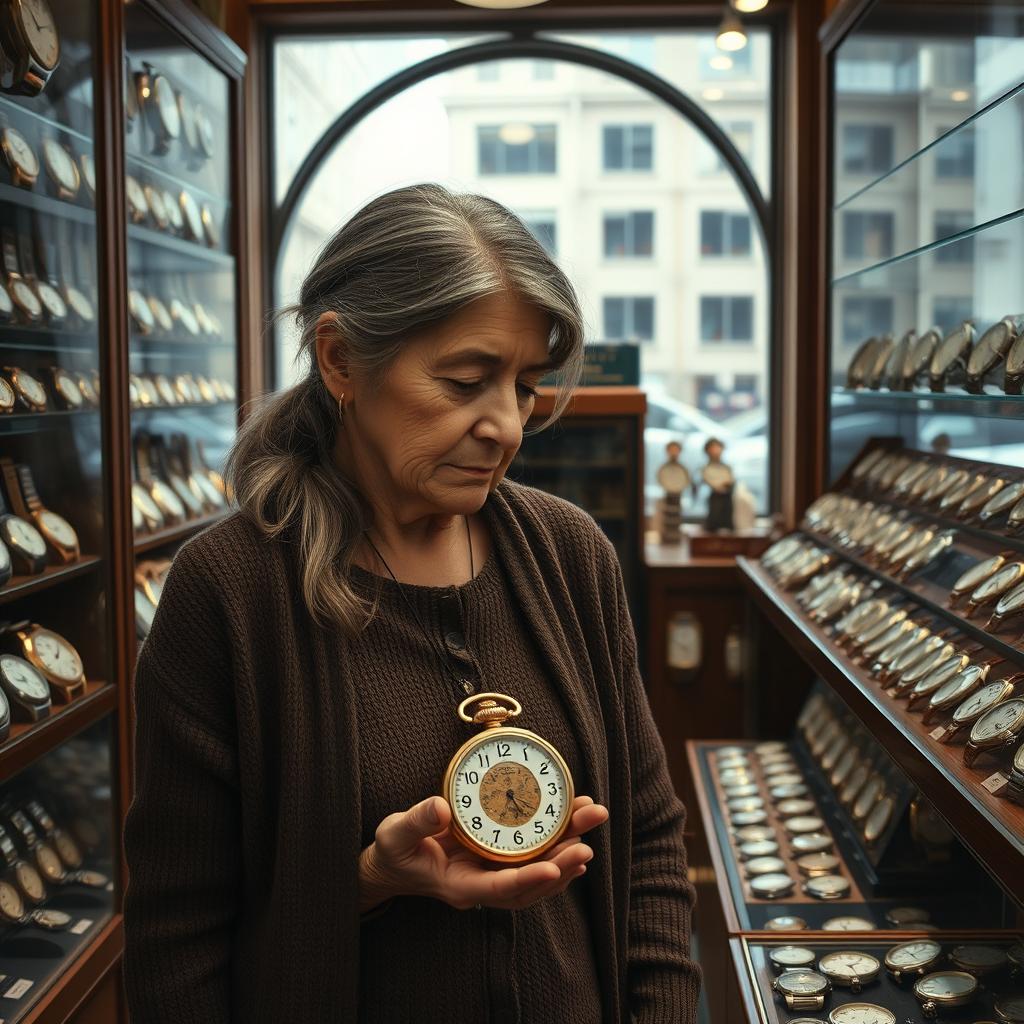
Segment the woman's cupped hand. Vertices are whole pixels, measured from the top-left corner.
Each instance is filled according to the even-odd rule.
[[[586,796],[575,797],[570,823],[561,840],[537,860],[518,866],[503,867],[480,857],[462,845],[448,830],[452,812],[443,797],[434,796],[384,819],[376,829],[375,840],[361,854],[359,864],[360,903],[363,914],[393,896],[414,895],[437,898],[460,910],[479,905],[504,909],[520,909],[565,890],[571,882],[585,873],[594,851],[580,837],[608,820],[608,810]]]

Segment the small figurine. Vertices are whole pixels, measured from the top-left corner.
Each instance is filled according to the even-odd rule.
[[[724,443],[717,438],[712,437],[704,444],[704,450],[709,459],[702,472],[702,480],[710,489],[707,517],[705,527],[708,532],[729,531],[734,530],[733,509],[733,492],[735,481],[731,468],[720,460],[725,447]]]
[[[682,493],[691,486],[692,479],[687,469],[679,460],[683,447],[678,441],[670,441],[666,446],[667,461],[657,470],[657,481],[665,491],[665,497],[659,501],[659,533],[662,544],[677,544],[681,542],[682,500]]]

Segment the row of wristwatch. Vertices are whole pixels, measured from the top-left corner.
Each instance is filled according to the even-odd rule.
[[[41,379],[20,367],[5,366],[0,369],[0,415],[21,413],[44,413],[52,410],[65,411],[99,407],[100,377],[98,371],[72,371],[59,366],[46,367],[44,372],[49,385],[49,394]]]
[[[1000,528],[1011,534],[1024,530],[1024,479],[1008,470],[985,471],[960,465],[917,451],[890,451],[875,447],[852,468],[851,476],[854,489],[866,492],[872,498],[882,497],[942,516],[975,523],[989,530]]]
[[[199,203],[187,188],[176,188],[176,192],[149,181],[144,185],[132,175],[126,175],[126,195],[128,215],[132,223],[153,227],[193,242],[216,248],[220,242],[221,234],[218,216],[209,202]]]
[[[61,141],[50,129],[44,129],[34,146],[24,132],[6,122],[6,114],[0,117],[0,149],[9,171],[11,183],[17,187],[32,190],[39,184],[42,172],[46,170],[43,181],[46,192],[55,198],[65,201],[85,200],[91,203],[95,200],[95,167],[92,154],[86,151],[75,154],[69,145]]]
[[[71,641],[54,630],[26,621],[4,624],[0,628],[0,643],[4,647],[0,657],[0,686],[3,702],[0,712],[4,721],[2,736],[6,738],[12,721],[35,722],[49,715],[53,701],[68,703],[85,693],[86,679],[83,659]]]
[[[130,404],[134,409],[187,404],[210,404],[233,401],[236,396],[235,387],[228,381],[200,374],[184,373],[172,377],[162,373],[150,374],[129,374]]]
[[[889,979],[898,986],[909,982],[925,1017],[937,1018],[942,1011],[967,1006],[976,1000],[983,988],[1013,965],[1015,974],[1024,958],[1024,946],[1019,941],[1008,948],[988,944],[974,943],[957,945],[946,955],[940,942],[927,937],[899,943],[885,953],[884,967]],[[834,950],[820,955],[803,946],[780,946],[769,949],[768,959],[778,974],[771,987],[790,1010],[822,1010],[829,995],[836,989],[849,989],[854,995],[881,979],[883,963],[871,953],[860,949]],[[836,1006],[829,1014],[829,1024],[895,1024],[897,1018],[890,1010],[877,1004],[857,1001]],[[993,1011],[999,1021],[1024,1023],[1024,994],[1010,991],[993,999]],[[788,1024],[814,1024],[815,1018],[801,1018]]]
[[[223,328],[219,319],[200,302],[182,298],[182,289],[178,288],[180,293],[166,303],[154,293],[144,294],[139,288],[131,287],[128,293],[129,313],[133,329],[139,334],[147,337],[174,336],[191,340],[200,339],[214,340],[223,338]]]
[[[889,698],[908,700],[908,709],[922,709],[926,726],[941,717],[946,720],[929,735],[946,744],[970,729],[962,758],[968,767],[983,753],[997,754],[1018,747],[1013,759],[1013,774],[1024,782],[1024,725],[1024,696],[1015,695],[1024,675],[1007,664],[999,679],[989,680],[990,670],[1002,660],[993,654],[983,658],[983,648],[912,601],[843,563],[811,579],[797,598],[810,620],[816,622],[853,663],[861,666],[886,689]],[[779,554],[800,538],[789,537],[769,548],[761,562],[769,571],[785,574],[787,559]],[[1009,795],[1014,798],[1023,787],[1010,787]]]
[[[975,343],[976,332],[973,322],[967,319],[943,338],[938,328],[931,328],[919,336],[915,330],[908,330],[897,343],[891,334],[868,339],[860,345],[848,365],[847,386],[853,389],[886,387],[894,391],[912,391],[921,380],[927,381],[931,392],[943,392],[947,386],[960,384],[970,393],[984,393],[985,382],[1002,366],[1002,388],[1008,394],[1020,394],[1024,385],[1024,335],[1021,330],[1024,320],[1018,316],[1008,316],[990,326]]]
[[[132,486],[133,525],[136,533],[151,532],[224,510],[228,504],[228,493],[223,477],[208,465],[201,439],[192,443],[184,433],[167,436],[139,431],[135,436],[133,448],[135,476]]]

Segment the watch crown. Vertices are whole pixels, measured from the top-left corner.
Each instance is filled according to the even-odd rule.
[[[473,717],[474,724],[482,725],[486,728],[497,728],[511,715],[510,710],[497,704],[495,700],[484,700],[479,703],[478,708]]]

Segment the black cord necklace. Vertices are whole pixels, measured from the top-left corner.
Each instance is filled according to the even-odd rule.
[[[368,531],[364,531],[364,536],[396,585],[403,600],[409,608],[429,645],[440,661],[443,674],[451,678],[455,687],[457,698],[461,701],[465,695],[473,693],[474,687],[470,680],[461,677],[452,671],[451,665],[443,651],[439,649],[431,634],[426,628],[415,606],[406,594],[405,590],[372,540]],[[475,570],[472,541],[468,517],[464,516],[466,526],[471,573],[470,580],[475,579]]]

